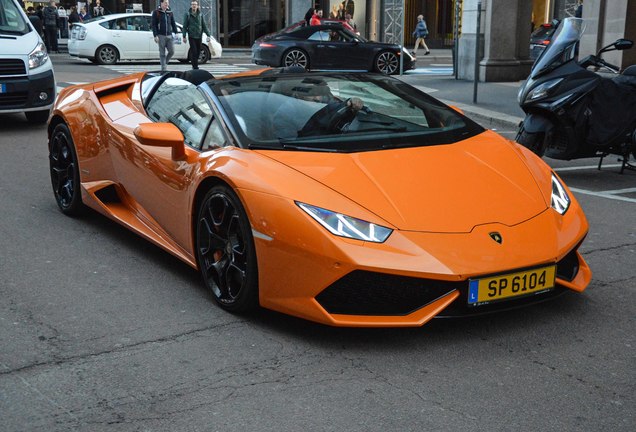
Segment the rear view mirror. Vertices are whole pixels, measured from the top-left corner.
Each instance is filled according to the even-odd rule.
[[[620,50],[624,50],[632,48],[633,45],[633,41],[626,39],[618,39],[614,44],[615,49]]]
[[[182,133],[173,123],[141,123],[134,129],[134,134],[138,141],[143,145],[158,147],[170,147],[172,150],[172,160],[179,160],[185,157],[184,137]]]

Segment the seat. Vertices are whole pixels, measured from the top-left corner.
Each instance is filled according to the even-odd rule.
[[[212,74],[206,70],[200,69],[194,69],[183,72],[182,79],[183,79],[197,86],[202,83],[210,80],[215,78]]]
[[[621,73],[622,75],[631,76],[636,76],[636,65],[632,65],[630,66],[629,66]]]

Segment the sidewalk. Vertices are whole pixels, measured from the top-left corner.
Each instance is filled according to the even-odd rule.
[[[485,127],[502,130],[516,130],[525,115],[517,101],[517,95],[522,82],[477,82],[477,96],[476,103],[473,102],[474,84],[473,80],[456,80],[454,75],[435,75],[415,74],[408,72],[399,78],[447,104],[452,105],[460,109],[467,115]],[[431,49],[431,54],[425,57],[427,61],[431,61],[431,66],[452,66],[452,53],[450,49]],[[418,68],[423,57],[418,54]]]

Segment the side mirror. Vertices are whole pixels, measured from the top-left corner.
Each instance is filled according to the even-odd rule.
[[[134,135],[141,144],[156,147],[170,147],[172,150],[172,160],[182,160],[185,156],[185,151],[184,138],[182,133],[173,123],[141,123],[134,130]]]
[[[629,49],[633,46],[633,42],[631,40],[625,39],[618,39],[613,43],[601,49],[597,55],[599,55],[602,53],[615,50],[624,50]]]
[[[620,50],[624,50],[632,48],[633,45],[633,41],[626,39],[618,39],[614,44],[615,49]]]

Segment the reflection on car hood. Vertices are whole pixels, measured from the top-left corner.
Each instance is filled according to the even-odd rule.
[[[338,153],[279,151],[263,151],[270,157],[310,177],[354,201],[401,230],[435,232],[468,232],[478,225],[496,222],[511,226],[532,218],[546,209],[547,205],[534,179],[512,145],[501,137],[491,132],[487,132],[457,144],[353,153]]]

